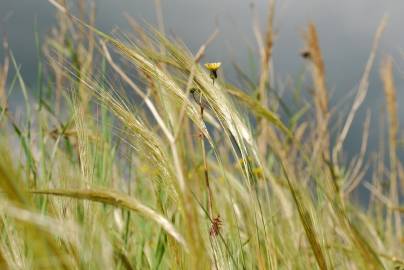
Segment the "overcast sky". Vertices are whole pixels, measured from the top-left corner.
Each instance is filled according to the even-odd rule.
[[[371,76],[369,93],[365,106],[372,107],[374,118],[384,101],[379,74],[379,66],[381,55],[390,54],[395,58],[396,79],[399,102],[404,98],[403,88],[404,62],[402,51],[404,51],[404,18],[402,14],[404,10],[404,0],[278,0],[275,22],[277,36],[274,49],[274,64],[277,78],[296,77],[303,64],[298,51],[303,48],[302,33],[309,21],[316,23],[326,66],[327,82],[336,100],[357,86],[370,50],[373,35],[383,16],[388,14],[389,20],[387,30],[383,36],[376,64]],[[250,6],[252,1],[255,5],[263,28],[265,24],[267,9],[267,0],[250,1],[246,0],[161,0],[166,28],[184,41],[191,50],[196,51],[212,32],[217,24],[221,34],[208,49],[206,60],[223,61],[226,77],[232,81],[234,74],[229,60],[232,59],[247,68],[249,59],[249,49],[256,49],[256,44],[252,30],[252,12]],[[1,32],[6,31],[9,37],[9,43],[17,61],[21,65],[23,74],[29,85],[35,81],[36,74],[35,70],[37,62],[35,50],[33,29],[36,22],[41,34],[45,34],[54,22],[54,8],[45,0],[0,0]],[[116,26],[129,31],[124,15],[125,13],[139,20],[155,23],[154,0],[96,0],[97,12],[97,26],[108,33]],[[354,147],[358,147],[360,143],[364,111],[363,108],[347,141]],[[377,127],[374,121],[370,141],[376,144]],[[402,126],[404,126],[404,106],[400,106],[400,111]],[[0,58],[4,54],[0,49]]]
[[[370,48],[373,33],[384,14],[388,14],[390,18],[388,27],[383,39],[382,52],[398,55],[399,50],[404,46],[403,20],[404,1],[390,0],[285,0],[278,0],[277,4],[276,21],[277,38],[274,53],[275,66],[279,74],[290,74],[299,69],[301,61],[297,56],[299,49],[302,48],[301,33],[309,21],[314,21],[317,25],[331,85],[337,84],[341,78],[350,82],[352,87],[361,73]],[[181,38],[192,49],[196,49],[212,32],[217,21],[221,34],[209,50],[207,57],[225,62],[230,56],[240,62],[248,60],[248,47],[255,48],[255,41],[252,31],[252,15],[250,3],[255,2],[262,24],[264,24],[267,10],[267,0],[250,1],[246,0],[161,0],[167,28]],[[30,71],[35,63],[35,50],[33,42],[33,28],[36,20],[41,33],[46,32],[54,21],[54,10],[47,0],[0,0],[0,19],[7,19],[0,27],[7,30],[10,40],[10,44],[18,60],[23,66],[24,71]],[[139,20],[155,23],[154,0],[96,0],[97,10],[97,25],[107,32],[116,26],[128,29],[123,14],[128,14]]]

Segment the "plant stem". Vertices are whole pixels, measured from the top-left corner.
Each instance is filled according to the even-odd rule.
[[[204,166],[204,174],[205,182],[208,193],[208,201],[209,217],[212,218],[213,216],[212,196],[212,192],[210,187],[209,178],[208,167],[206,155],[206,151],[204,143],[204,134],[202,130],[200,130],[200,137],[202,153]],[[200,109],[200,115],[203,122],[204,108],[202,102],[199,103]]]

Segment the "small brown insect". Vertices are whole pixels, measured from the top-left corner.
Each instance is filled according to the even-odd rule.
[[[210,236],[217,237],[215,236],[219,235],[222,225],[222,220],[220,219],[220,215],[216,216],[218,217],[213,218],[211,227],[209,232]]]
[[[310,58],[311,56],[311,54],[309,50],[304,50],[301,52],[301,56],[306,59]]]

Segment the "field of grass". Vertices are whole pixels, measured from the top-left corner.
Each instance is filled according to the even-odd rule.
[[[90,7],[76,17],[63,5],[51,0],[56,9],[58,21],[45,40],[36,39],[40,61],[36,89],[28,89],[10,48],[0,63],[0,269],[404,269],[403,207],[399,199],[404,193],[404,168],[398,157],[400,132],[392,60],[387,56],[380,67],[373,66],[386,21],[382,21],[375,32],[373,44],[369,44],[369,59],[347,113],[330,106],[325,69],[315,25],[309,24],[304,36],[305,48],[301,55],[307,66],[304,78],[296,81],[295,103],[288,116],[281,117],[285,105],[272,85],[270,74],[273,42],[273,9],[271,5],[266,30],[257,30],[259,73],[253,78],[239,69],[240,87],[226,82],[219,66],[216,79],[213,71],[204,65],[205,50],[216,37],[215,31],[194,54],[181,41],[168,37],[161,22],[157,27],[143,27],[129,18],[133,33],[102,33],[93,26],[95,15]],[[379,69],[385,92],[386,122],[381,128],[387,129],[389,137],[382,141],[371,159],[367,159],[370,115],[364,120],[361,150],[353,158],[346,159],[345,141],[357,112],[367,94],[369,75],[373,69]],[[370,197],[368,202],[360,204],[352,199],[359,186],[365,187]],[[22,92],[23,111],[10,107],[9,96]],[[298,95],[307,85],[310,90],[307,95]]]

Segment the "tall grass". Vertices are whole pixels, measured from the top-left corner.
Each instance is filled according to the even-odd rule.
[[[85,16],[86,5],[79,1],[79,18],[74,16],[65,2],[50,1],[58,9],[58,25],[42,45],[43,67],[38,98],[27,98],[25,113],[7,109],[7,97],[16,80],[27,93],[23,77],[17,72],[14,78],[7,78],[10,57],[6,56],[0,75],[1,126],[0,169],[0,227],[0,263],[2,269],[399,269],[404,266],[402,211],[399,199],[403,182],[402,164],[397,155],[399,130],[392,61],[386,60],[381,69],[389,121],[389,166],[385,165],[384,150],[380,150],[372,181],[366,178],[367,163],[365,157],[370,118],[365,123],[361,153],[353,160],[343,160],[344,142],[355,114],[366,95],[369,75],[384,26],[384,21],[376,33],[370,57],[350,112],[337,114],[329,104],[325,67],[322,59],[320,41],[314,24],[309,24],[305,38],[306,48],[302,55],[311,71],[312,100],[305,100],[306,106],[287,119],[281,119],[278,107],[269,105],[268,100],[275,92],[270,76],[273,36],[273,1],[271,1],[266,36],[262,37],[259,29],[255,29],[257,40],[261,40],[261,71],[256,82],[250,78],[247,87],[255,92],[244,91],[219,77],[213,84],[208,72],[201,63],[206,49],[218,33],[213,33],[194,55],[181,41],[165,36],[162,12],[158,12],[159,28],[141,27],[131,18],[134,33],[103,33],[94,27],[94,15]],[[367,207],[355,204],[351,194],[363,183],[370,191],[371,199]],[[339,118],[347,119],[342,127],[336,129],[329,126]],[[192,98],[196,92],[200,100]]]

